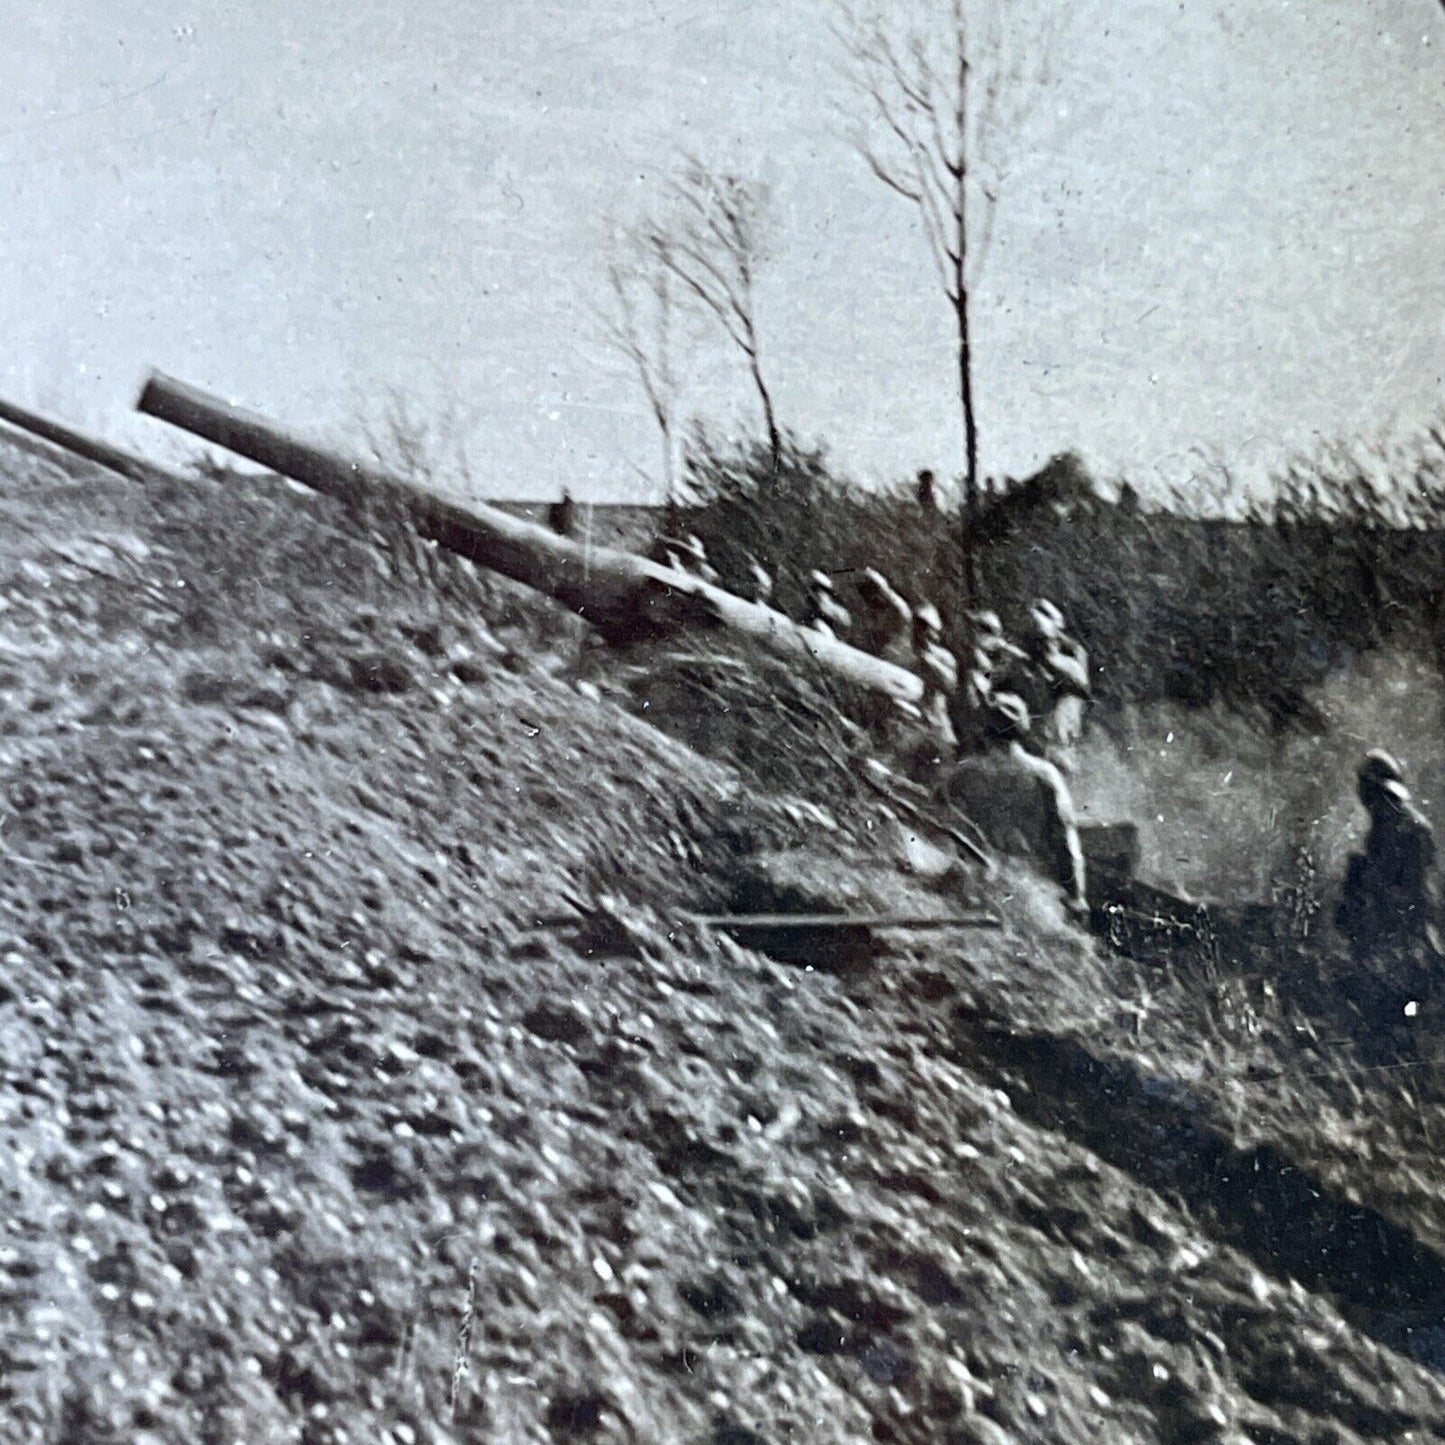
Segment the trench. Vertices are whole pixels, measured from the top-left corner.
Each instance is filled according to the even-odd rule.
[[[1176,1200],[1212,1237],[1245,1253],[1265,1273],[1329,1295],[1346,1320],[1380,1343],[1445,1373],[1445,1259],[1389,1218],[1346,1197],[1268,1143],[1243,1147],[1209,1117],[1207,1104],[1174,1081],[1150,1076],[1128,1059],[1098,1056],[1076,1040],[1046,1033],[1020,1032],[970,1005],[958,1003],[953,1013],[960,1065],[986,1069],[1009,1092],[1016,1112],[1031,1123],[1063,1134],[1158,1193]]]

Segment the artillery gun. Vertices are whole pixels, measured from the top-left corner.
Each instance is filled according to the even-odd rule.
[[[447,495],[431,485],[394,476],[347,457],[175,379],[153,373],[140,395],[137,409],[248,458],[359,511],[380,501],[401,509],[423,538],[546,594],[582,617],[615,645],[664,636],[691,628],[724,628],[753,638],[776,652],[816,666],[846,682],[916,707],[923,693],[917,674],[798,624],[768,606],[743,599],[691,573],[615,549],[583,545],[479,501]]]

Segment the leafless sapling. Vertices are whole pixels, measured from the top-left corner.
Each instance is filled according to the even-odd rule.
[[[1043,20],[1021,0],[928,0],[920,6],[879,6],[863,10],[844,8],[838,30],[845,56],[845,71],[862,112],[850,118],[850,139],[876,178],[915,207],[954,325],[964,453],[965,591],[976,602],[979,588],[974,546],[981,496],[972,299],[992,238],[1006,140],[1017,133],[1047,79],[1058,5],[1045,0]]]
[[[773,400],[762,366],[756,310],[756,277],[763,253],[762,234],[767,201],[762,186],[730,172],[710,170],[697,161],[690,159],[672,191],[673,215],[653,229],[651,239],[661,259],[687,296],[717,323],[742,354],[761,405],[773,472],[780,466],[782,443]]]
[[[621,256],[608,267],[609,304],[600,317],[604,338],[625,360],[636,375],[661,436],[663,494],[668,502],[675,500],[679,388],[673,361],[677,324],[676,278],[662,251],[657,227],[651,223],[626,233]]]

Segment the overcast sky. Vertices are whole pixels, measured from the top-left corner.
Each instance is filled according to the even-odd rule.
[[[166,444],[160,426],[129,414],[143,372],[153,364],[288,422],[343,439],[360,410],[393,388],[465,415],[477,485],[488,494],[634,496],[655,482],[656,444],[637,391],[588,332],[611,246],[609,218],[645,205],[683,150],[756,174],[771,186],[776,209],[759,317],[783,423],[827,441],[840,464],[867,477],[959,464],[949,328],[913,218],[838,140],[829,0],[345,0],[48,0],[11,8],[0,63],[0,323],[3,394],[153,450]],[[1314,437],[1370,437],[1438,416],[1445,370],[1445,19],[1436,0],[1091,0],[1078,6],[1048,94],[1018,144],[977,313],[982,448],[988,470],[1021,474],[1058,449],[1077,447],[1101,470],[1143,479],[1203,446],[1257,469]],[[720,357],[699,353],[694,405],[754,426],[744,389],[723,393]]]

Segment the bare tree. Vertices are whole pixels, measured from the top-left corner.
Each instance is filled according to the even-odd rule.
[[[667,501],[675,501],[678,404],[679,389],[673,362],[677,323],[676,277],[663,255],[655,226],[650,224],[626,233],[624,258],[608,267],[609,305],[600,318],[605,341],[627,360],[638,378],[661,437],[663,482]]]
[[[757,328],[755,282],[762,255],[762,228],[767,202],[762,187],[731,172],[713,172],[691,159],[673,189],[674,215],[669,222],[656,224],[649,237],[661,260],[690,298],[717,322],[742,354],[761,405],[774,473],[781,463],[781,438],[771,393],[764,376]]]
[[[1016,134],[1046,80],[1054,25],[1037,19],[1038,8],[1025,10],[1026,0],[931,0],[902,19],[897,6],[863,11],[845,9],[839,29],[849,78],[865,105],[851,127],[851,140],[875,177],[916,208],[934,266],[952,314],[957,344],[957,363],[964,446],[965,588],[971,601],[977,599],[979,587],[973,542],[980,506],[979,448],[974,379],[973,293],[991,241],[999,189],[1004,173],[1001,142]],[[1031,16],[1026,49],[1016,20]]]

